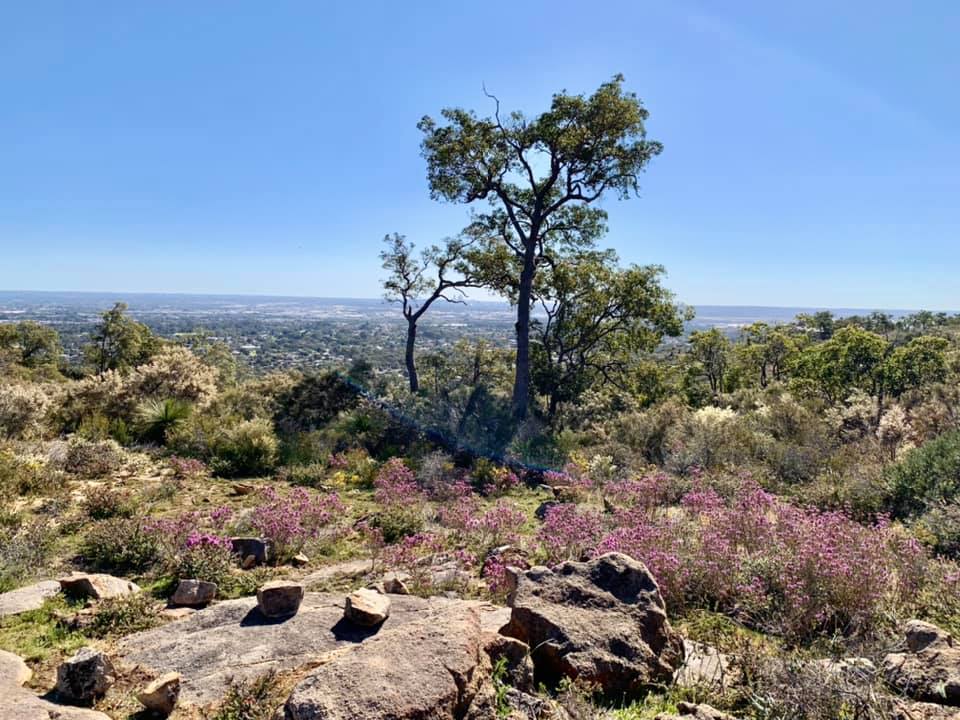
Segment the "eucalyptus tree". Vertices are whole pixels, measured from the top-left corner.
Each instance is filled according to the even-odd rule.
[[[442,300],[451,303],[465,303],[464,289],[477,286],[463,257],[471,241],[449,237],[440,245],[431,246],[419,254],[415,254],[415,246],[402,235],[395,233],[384,237],[386,248],[380,254],[383,269],[388,273],[382,282],[385,298],[389,301],[399,303],[407,323],[407,333],[405,349],[405,362],[410,391],[414,393],[419,391],[419,379],[416,366],[415,347],[419,321],[435,301]]]
[[[529,119],[518,111],[501,118],[499,101],[491,96],[497,106],[493,117],[478,117],[474,112],[459,108],[442,109],[442,122],[425,115],[418,125],[423,134],[422,147],[431,194],[436,199],[466,203],[489,202],[489,209],[475,216],[475,226],[486,226],[489,237],[518,259],[516,284],[516,354],[512,400],[514,416],[521,419],[527,415],[530,396],[530,326],[534,284],[539,267],[555,248],[566,245],[568,249],[588,249],[603,230],[607,214],[594,204],[608,193],[623,198],[639,193],[639,177],[651,159],[662,151],[661,143],[646,138],[645,122],[649,113],[634,93],[623,90],[623,76],[617,75],[590,95],[554,94],[549,110]]]

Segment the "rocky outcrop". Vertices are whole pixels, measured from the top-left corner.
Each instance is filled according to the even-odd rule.
[[[384,622],[390,614],[391,601],[387,596],[371,589],[363,588],[348,595],[345,600],[344,619],[351,622],[364,627],[374,627]]]
[[[674,675],[674,681],[678,686],[690,688],[701,687],[730,688],[741,682],[741,674],[733,668],[729,657],[712,646],[684,639],[684,662]]]
[[[60,592],[60,582],[53,580],[48,580],[0,594],[0,617],[8,616],[39,609],[47,599]]]
[[[87,704],[104,695],[115,681],[114,669],[110,659],[101,651],[87,646],[77,651],[73,656],[66,660],[58,667],[57,676],[56,693],[59,698],[72,703]]]
[[[908,621],[905,631],[906,649],[902,652],[888,654],[883,660],[882,671],[887,682],[906,695],[916,700],[943,705],[960,706],[960,649],[952,636],[934,625],[917,620]]]
[[[18,687],[23,685],[31,679],[33,674],[22,658],[12,653],[6,651],[0,650],[0,686],[4,686],[9,687],[14,686]]]
[[[106,574],[73,573],[60,579],[59,583],[62,590],[65,594],[76,597],[90,598],[96,600],[102,600],[134,593],[140,592],[140,588],[134,582]]]
[[[482,684],[490,674],[483,664],[481,620],[477,603],[450,602],[433,603],[422,612],[418,620],[378,634],[359,644],[325,658],[326,662],[295,687],[284,707],[286,720],[416,720],[423,718],[438,720],[463,718]]]
[[[516,584],[508,600],[512,609],[510,621],[503,633],[516,638],[530,646],[538,680],[554,685],[564,678],[577,678],[596,685],[605,693],[618,696],[638,694],[653,685],[669,683],[684,657],[682,638],[670,626],[660,592],[655,580],[643,564],[621,554],[611,553],[585,563],[567,562],[554,571],[544,567],[536,567],[524,572],[513,572]]]
[[[297,614],[284,620],[265,619],[258,610],[255,597],[219,602],[175,622],[127,636],[118,642],[113,661],[131,667],[139,664],[144,671],[156,676],[169,672],[179,672],[182,677],[180,704],[208,704],[219,699],[231,680],[250,681],[272,670],[282,671],[309,665],[334,650],[352,646],[371,637],[373,631],[342,621],[344,595],[306,593]],[[390,616],[376,632],[381,633],[421,619],[434,602],[411,596],[394,596]]]

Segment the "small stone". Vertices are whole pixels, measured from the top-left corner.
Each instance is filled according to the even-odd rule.
[[[215,598],[218,590],[217,584],[211,582],[194,579],[185,579],[180,581],[175,592],[169,601],[174,605],[195,607],[207,605]]]
[[[308,556],[302,552],[295,555],[291,558],[291,562],[294,566],[301,567],[309,564],[310,560]]]
[[[257,565],[257,560],[255,555],[248,555],[244,557],[241,563],[241,567],[243,570],[247,570],[251,569]]]
[[[249,556],[253,556],[255,565],[266,564],[269,559],[269,546],[267,542],[261,538],[251,537],[234,537],[230,540],[233,552],[243,558],[245,565]]]
[[[101,651],[85,646],[59,666],[57,673],[56,693],[63,699],[75,703],[88,703],[104,695],[114,681],[114,668],[108,657]]]
[[[192,615],[198,611],[194,608],[190,607],[179,607],[175,608],[168,608],[164,609],[160,612],[160,616],[164,619],[174,621],[179,620]]]
[[[276,580],[267,583],[259,588],[257,592],[257,599],[258,607],[262,615],[268,618],[288,617],[296,614],[304,595],[304,585],[282,580]]]
[[[358,625],[366,627],[372,627],[380,624],[386,620],[389,615],[391,602],[389,598],[374,590],[363,588],[348,595],[345,602],[344,618]]]
[[[535,510],[535,517],[539,520],[544,521],[550,509],[559,505],[558,501],[549,500],[541,503]]]
[[[112,598],[140,592],[140,587],[131,581],[105,574],[71,573],[71,575],[59,579],[61,589],[65,594],[77,597],[86,597],[99,600]]]
[[[388,594],[409,595],[410,593],[408,586],[412,579],[408,573],[400,571],[392,571],[385,574],[381,580],[384,592]]]
[[[137,693],[137,699],[146,709],[166,717],[172,713],[179,698],[181,682],[181,675],[176,672],[169,672],[155,679]]]

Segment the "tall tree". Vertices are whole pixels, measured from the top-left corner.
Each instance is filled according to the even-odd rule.
[[[100,322],[91,335],[91,342],[84,347],[84,355],[99,375],[109,370],[125,370],[143,364],[156,352],[160,345],[160,341],[147,326],[129,317],[126,303],[117,302],[114,307],[102,313]]]
[[[519,111],[501,119],[498,100],[494,117],[482,118],[464,109],[449,108],[442,110],[443,125],[427,115],[417,125],[424,135],[422,149],[427,165],[431,195],[436,199],[467,203],[488,200],[491,210],[476,216],[479,225],[486,225],[500,243],[518,259],[515,375],[512,399],[515,418],[527,415],[530,392],[530,318],[536,272],[550,249],[563,243],[589,246],[607,217],[602,209],[591,206],[608,192],[624,198],[639,192],[639,176],[651,159],[662,151],[662,144],[646,139],[645,122],[649,114],[635,94],[623,90],[623,77],[618,75],[589,95],[554,94],[549,110],[529,120]]]
[[[380,253],[383,268],[388,272],[382,283],[386,300],[401,304],[402,312],[407,322],[407,333],[405,351],[405,363],[411,393],[419,392],[419,379],[416,367],[415,346],[419,321],[433,303],[440,299],[452,303],[464,303],[464,289],[477,286],[463,258],[470,240],[447,238],[442,245],[436,245],[426,249],[419,256],[415,256],[415,246],[402,235],[395,233],[384,238],[386,249]]]
[[[715,400],[725,387],[724,382],[729,363],[729,359],[731,344],[728,338],[717,327],[704,331],[693,331],[690,336],[690,352],[692,357],[700,366],[709,384],[711,392]]]

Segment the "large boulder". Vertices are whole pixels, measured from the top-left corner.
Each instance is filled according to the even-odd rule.
[[[47,599],[59,593],[61,587],[59,582],[54,580],[47,580],[0,594],[0,617],[8,616],[39,609]]]
[[[114,668],[109,658],[102,651],[89,647],[84,647],[77,651],[73,656],[66,660],[58,667],[56,689],[57,696],[67,702],[87,704],[104,695],[115,681]]]
[[[903,652],[891,653],[883,659],[882,670],[887,682],[906,695],[916,700],[950,706],[960,706],[960,648],[951,635],[932,624],[917,620],[910,620],[905,627],[905,648]]]
[[[489,677],[489,663],[482,651],[482,632],[479,603],[447,601],[428,604],[417,620],[377,634],[356,645],[327,657],[324,663],[296,686],[286,702],[284,710],[286,720],[419,720],[451,720],[464,717],[482,682]]]
[[[603,693],[619,696],[638,694],[656,684],[668,684],[685,657],[682,637],[671,628],[657,583],[643,564],[625,555],[610,553],[588,562],[566,562],[555,570],[537,566],[525,572],[511,571],[516,584],[507,601],[512,608],[510,621],[503,632],[524,642],[531,647],[538,680],[555,686],[563,678],[580,679],[596,685]]]
[[[40,697],[22,686],[33,675],[21,657],[4,651],[0,651],[0,718],[15,720],[111,720],[108,716],[100,712],[58,704],[46,698]]]
[[[106,574],[71,573],[71,575],[61,578],[59,582],[61,589],[65,594],[77,597],[90,598],[96,600],[102,600],[140,592],[140,588],[132,581]]]

